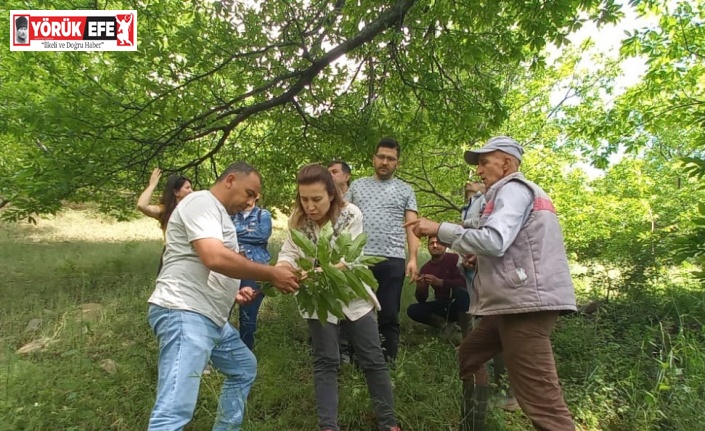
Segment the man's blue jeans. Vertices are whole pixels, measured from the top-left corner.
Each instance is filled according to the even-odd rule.
[[[256,359],[242,341],[238,332],[228,322],[221,329],[211,320],[201,314],[189,311],[168,309],[150,304],[148,315],[148,321],[159,342],[158,379],[156,402],[149,421],[148,431],[180,431],[192,418],[196,405],[202,373],[209,360],[225,377],[219,401],[218,411],[213,431],[238,431],[242,423],[246,399],[256,376]]]

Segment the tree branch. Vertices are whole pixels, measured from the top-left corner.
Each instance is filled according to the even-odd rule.
[[[222,129],[223,135],[209,154],[218,152],[222,147],[233,129],[251,116],[261,112],[269,110],[292,101],[294,97],[302,91],[306,86],[310,85],[314,78],[326,67],[346,53],[350,52],[372,40],[379,34],[396,24],[414,4],[416,0],[400,0],[393,6],[379,15],[376,19],[366,26],[353,37],[335,47],[316,60],[307,68],[275,78],[266,86],[270,87],[288,78],[299,78],[283,93],[264,101],[240,107],[230,112],[221,115],[216,120],[223,119],[232,114],[236,116],[225,126],[217,126],[211,129],[209,134],[205,131],[199,134],[199,138]],[[176,139],[186,127],[182,126],[172,133],[167,143]],[[187,122],[188,124],[201,119],[205,120],[210,114],[209,112]],[[184,166],[184,168],[192,166],[203,161],[202,157]],[[235,100],[246,99],[246,95],[238,96]],[[180,140],[188,140],[193,138],[185,137]]]

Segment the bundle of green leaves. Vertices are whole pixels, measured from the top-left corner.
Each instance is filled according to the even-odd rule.
[[[340,319],[344,318],[342,306],[356,299],[371,299],[369,292],[365,287],[366,284],[376,291],[378,284],[369,267],[386,259],[374,256],[364,256],[362,252],[368,236],[363,233],[353,239],[349,231],[343,231],[333,240],[334,231],[329,221],[323,226],[315,243],[300,231],[294,229],[290,231],[292,240],[300,249],[304,256],[296,260],[301,272],[300,286],[296,299],[301,311],[311,315],[315,312],[321,323],[325,323],[330,313]],[[270,286],[265,286],[262,292],[267,296],[276,296],[276,290]]]

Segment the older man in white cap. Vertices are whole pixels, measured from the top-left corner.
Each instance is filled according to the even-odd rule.
[[[476,172],[487,188],[486,201],[479,228],[469,228],[447,223],[440,224],[424,219],[408,223],[417,236],[434,236],[460,253],[477,255],[471,302],[471,313],[483,319],[465,338],[459,348],[460,377],[464,383],[460,431],[483,430],[487,403],[488,377],[484,364],[496,354],[503,352],[512,388],[521,407],[537,430],[570,431],[576,429],[564,400],[557,375],[550,338],[557,316],[576,310],[575,297],[561,231],[554,207],[545,192],[518,172],[524,150],[514,139],[504,136],[491,138],[481,149],[465,152],[465,159],[468,164],[477,166]]]

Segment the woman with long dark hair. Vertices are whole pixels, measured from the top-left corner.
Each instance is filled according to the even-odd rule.
[[[152,172],[148,186],[142,193],[138,199],[137,204],[137,209],[144,214],[159,221],[160,226],[163,232],[165,232],[170,217],[176,206],[182,199],[193,191],[191,181],[184,176],[174,175],[169,176],[158,205],[151,205],[150,203],[152,196],[161,176],[161,169],[155,168]]]
[[[319,425],[320,431],[338,431],[338,369],[340,365],[339,346],[339,326],[345,327],[355,352],[359,366],[363,370],[380,430],[389,431],[399,431],[395,415],[391,381],[381,345],[375,310],[380,308],[373,291],[367,286],[368,298],[355,298],[347,304],[340,303],[345,318],[341,320],[330,314],[324,324],[314,315],[302,314],[308,325],[312,341],[314,359],[313,370]],[[299,230],[316,245],[323,226],[330,222],[334,231],[331,243],[335,242],[342,232],[349,231],[353,239],[362,233],[362,212],[354,205],[344,201],[331,175],[323,165],[312,164],[302,167],[297,176],[297,186],[296,207],[289,220],[289,228]],[[305,256],[303,252],[293,241],[290,233],[279,252],[277,265],[298,269],[297,260]]]
[[[178,175],[170,175],[168,178],[158,205],[151,205],[150,203],[152,196],[161,176],[161,169],[155,168],[152,173],[147,187],[138,198],[137,209],[144,214],[157,220],[163,233],[165,240],[168,222],[177,204],[185,197],[193,191],[191,182],[188,178]],[[161,271],[163,264],[163,256],[165,248],[163,248],[157,273]]]

